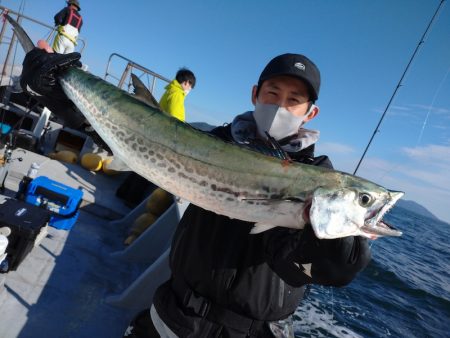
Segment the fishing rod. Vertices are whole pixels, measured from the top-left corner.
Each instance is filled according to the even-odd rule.
[[[445,0],[441,0],[441,1],[426,29],[422,36],[413,53],[401,77],[389,101],[377,125],[363,153],[353,173],[354,176],[357,172],[375,136],[378,131],[379,133],[379,128],[393,100],[398,90],[402,86],[402,82],[408,70],[420,47],[424,42],[425,37],[433,23]]]

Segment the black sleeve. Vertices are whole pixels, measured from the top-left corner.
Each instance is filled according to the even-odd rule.
[[[305,269],[304,273],[309,277],[311,283],[332,286],[343,286],[348,284],[356,277],[357,273],[361,271],[367,266],[371,259],[371,255],[367,239],[359,236],[351,236],[335,239],[318,239],[309,225],[302,235],[300,244],[293,253],[292,258],[296,263],[302,265]]]
[[[68,7],[65,7],[54,16],[54,18],[55,26],[62,25],[66,24],[65,23],[68,11]]]

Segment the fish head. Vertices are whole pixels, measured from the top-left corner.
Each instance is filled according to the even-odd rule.
[[[381,236],[401,236],[402,233],[382,220],[383,217],[404,194],[403,192],[390,191],[382,187],[375,184],[362,184],[356,187],[347,187],[336,189],[321,187],[316,189],[313,194],[309,214],[310,222],[315,233],[318,238],[329,239],[351,236],[363,236],[371,239],[375,239]]]

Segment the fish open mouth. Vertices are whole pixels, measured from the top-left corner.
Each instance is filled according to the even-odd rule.
[[[395,204],[404,194],[403,192],[395,192],[391,191],[390,193],[391,197],[390,201],[377,211],[371,214],[369,218],[366,219],[364,225],[359,229],[370,237],[389,236],[395,236],[397,237],[402,235],[402,232],[397,229],[393,226],[387,223],[382,219],[385,215]]]
[[[369,237],[376,236],[374,237],[383,236],[395,236],[397,237],[402,235],[402,232],[398,230],[393,226],[381,220],[375,226],[365,223],[365,224],[361,229],[362,231],[368,235],[372,235]]]

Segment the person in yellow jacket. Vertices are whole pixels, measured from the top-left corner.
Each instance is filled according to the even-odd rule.
[[[55,24],[57,32],[52,46],[54,51],[61,54],[65,54],[74,52],[77,40],[83,21],[81,16],[78,12],[81,10],[80,5],[78,0],[67,0],[67,6],[57,13],[54,17]]]
[[[172,81],[165,87],[166,91],[162,96],[160,100],[159,104],[162,110],[174,117],[184,122],[185,120],[185,112],[184,101],[187,94],[195,87],[196,81],[195,76],[193,72],[186,68],[181,68],[177,73],[175,79]]]

